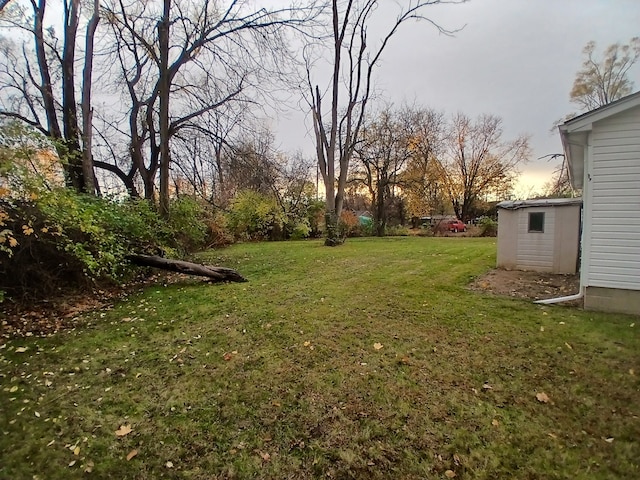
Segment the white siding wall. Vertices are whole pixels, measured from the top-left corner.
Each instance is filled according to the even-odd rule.
[[[518,210],[517,236],[518,240],[516,257],[517,267],[525,270],[530,269],[538,271],[552,271],[554,266],[555,211],[553,208],[527,208]],[[544,227],[544,232],[528,232],[528,225],[529,213],[534,213],[537,212],[545,212]]]
[[[586,272],[583,272],[586,286],[591,286],[640,290],[640,107],[637,107],[594,124],[590,143],[592,156],[587,178],[591,218],[584,224],[589,226],[590,231],[585,233],[589,235],[590,250]]]

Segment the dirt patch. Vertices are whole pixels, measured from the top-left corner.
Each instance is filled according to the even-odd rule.
[[[497,295],[535,300],[548,299],[576,294],[579,290],[579,274],[569,275],[499,269],[495,269],[476,279],[470,286],[471,290],[486,292]],[[579,305],[581,301],[574,301],[573,305]]]

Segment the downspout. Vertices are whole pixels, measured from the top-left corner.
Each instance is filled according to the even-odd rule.
[[[584,293],[582,287],[579,293],[572,295],[561,297],[554,298],[535,301],[534,303],[539,304],[546,304],[544,305],[551,304],[560,303],[574,300],[578,300],[584,297]]]

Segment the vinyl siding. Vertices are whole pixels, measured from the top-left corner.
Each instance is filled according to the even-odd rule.
[[[531,208],[519,211],[517,228],[518,244],[516,256],[516,262],[519,268],[526,270],[529,269],[539,271],[553,271],[554,265],[555,212],[554,208]],[[544,232],[528,232],[528,227],[529,213],[534,213],[537,212],[545,212],[544,227]]]
[[[591,164],[588,169],[590,204],[590,227],[589,234],[590,253],[585,278],[587,286],[640,290],[640,106],[595,123],[591,134]]]

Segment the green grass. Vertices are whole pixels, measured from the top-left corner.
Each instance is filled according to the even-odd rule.
[[[150,288],[109,309],[85,315],[85,327],[50,337],[12,340],[0,349],[0,478],[29,479],[85,478],[269,478],[273,479],[352,478],[432,479],[454,474],[456,479],[640,479],[640,324],[637,317],[597,313],[484,295],[467,290],[467,284],[495,264],[495,239],[419,238],[352,239],[339,248],[323,248],[320,241],[248,244],[202,254],[202,261],[238,269],[250,283],[214,285],[197,281]],[[114,433],[123,425],[131,425],[131,433],[119,437]],[[549,403],[538,402],[536,394],[546,392]]]

